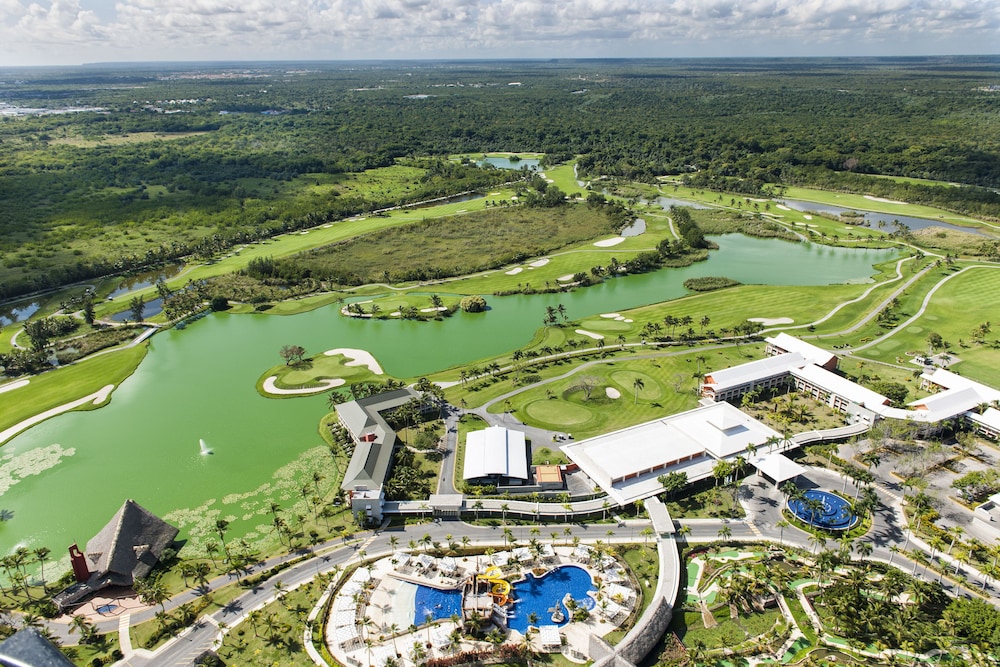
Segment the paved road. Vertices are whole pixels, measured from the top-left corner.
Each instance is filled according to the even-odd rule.
[[[253,570],[260,571],[283,561],[303,556],[307,558],[239,596],[225,608],[203,618],[191,629],[153,653],[141,650],[128,655],[120,664],[132,666],[190,665],[201,652],[212,648],[219,635],[219,622],[233,627],[252,610],[273,600],[275,596],[274,582],[280,580],[285,588],[291,588],[358,559],[363,550],[369,557],[392,552],[391,538],[396,537],[396,548],[402,548],[428,534],[434,542],[446,542],[449,535],[457,542],[467,537],[471,546],[505,546],[504,530],[496,526],[476,526],[456,521],[441,522],[390,528],[365,534],[348,544],[338,540],[325,543],[307,551],[271,559]],[[682,540],[691,543],[716,541],[724,527],[730,532],[729,539],[740,541],[772,540],[811,551],[817,547],[808,534],[790,526],[778,529],[783,499],[779,491],[756,476],[752,476],[739,488],[738,496],[747,513],[747,520],[708,519],[676,521],[683,529]],[[901,501],[895,489],[875,487],[883,507],[875,514],[872,530],[858,541],[869,542],[873,549],[871,558],[893,563],[905,570],[926,578],[940,580],[940,575],[890,549],[895,546],[932,552],[930,547],[909,536],[902,518]],[[540,537],[547,539],[555,532],[560,542],[578,538],[582,542],[638,542],[646,539],[642,531],[651,524],[644,520],[632,520],[619,524],[547,524],[541,527]],[[810,468],[807,477],[818,487],[844,489],[844,478],[832,471]],[[154,618],[157,608],[149,608],[123,619],[125,626]],[[188,590],[165,604],[168,611],[204,593]],[[531,539],[534,525],[509,526],[516,539],[523,542]],[[971,595],[946,577],[941,583],[951,595]],[[77,641],[66,625],[54,623],[50,627],[69,642]],[[121,619],[111,619],[98,625],[101,632],[117,630]],[[990,585],[986,589],[994,604],[1000,604],[1000,592]],[[212,590],[231,583],[226,576],[209,582]],[[972,582],[982,583],[977,572],[964,568]],[[939,560],[955,565],[950,557],[938,554]],[[854,483],[847,481],[848,493]]]

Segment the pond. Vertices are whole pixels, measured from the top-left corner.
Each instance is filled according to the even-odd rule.
[[[620,231],[619,235],[623,237],[632,237],[642,235],[646,230],[646,223],[644,219],[636,218],[631,224]]]
[[[487,157],[477,161],[477,164],[481,166],[488,164],[500,169],[517,170],[524,168],[531,170],[538,170],[541,159],[527,158],[515,159],[513,160],[508,157],[500,156]]]
[[[31,299],[9,303],[0,307],[0,326],[6,326],[13,323],[23,321],[29,318],[36,313],[40,309],[42,305],[40,301]]]
[[[169,280],[179,274],[183,268],[184,264],[170,264],[165,266],[147,271],[139,272],[123,277],[119,283],[117,288],[106,296],[109,300],[126,293],[148,287],[154,285],[161,280]]]
[[[163,306],[163,302],[162,298],[158,297],[144,303],[143,320],[154,317],[162,312]],[[124,322],[127,320],[134,320],[131,310],[126,309],[111,315],[109,319],[118,322]],[[129,305],[123,302],[123,305]]]
[[[149,354],[133,375],[116,390],[109,405],[95,411],[66,413],[29,429],[0,448],[0,507],[14,512],[14,518],[4,523],[2,553],[21,545],[50,547],[56,556],[75,541],[84,542],[95,534],[127,497],[181,525],[181,540],[214,524],[215,518],[231,518],[230,537],[272,535],[267,507],[272,499],[290,511],[312,466],[330,466],[316,425],[328,409],[325,395],[279,400],[261,398],[254,387],[262,371],[281,361],[278,352],[283,345],[299,344],[312,354],[340,346],[370,350],[389,374],[408,378],[511,351],[530,342],[547,305],[564,304],[570,318],[617,311],[686,295],[683,280],[698,276],[724,275],[748,283],[808,285],[870,280],[872,265],[896,257],[896,251],[848,249],[731,235],[714,237],[720,247],[708,260],[688,267],[619,278],[571,293],[489,297],[490,312],[478,314],[459,313],[442,321],[365,320],[342,317],[336,304],[291,317],[215,313],[185,328],[161,332],[151,339]],[[214,453],[211,457],[199,454],[201,438]]]
[[[912,230],[936,227],[983,236],[989,236],[977,228],[955,225],[939,220],[876,212],[847,208],[832,205],[793,199],[784,199],[780,202],[792,209],[800,211],[812,211],[837,215],[848,212],[862,213],[869,226],[873,228],[879,228],[879,222],[883,223],[884,230],[888,232],[893,231],[893,220],[904,224]]]
[[[665,210],[668,210],[671,206],[708,210],[714,208],[714,207],[696,202],[669,197],[657,197],[655,202]]]

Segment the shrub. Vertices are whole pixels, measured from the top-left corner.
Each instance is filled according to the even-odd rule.
[[[460,303],[460,308],[465,312],[482,312],[486,310],[487,304],[485,299],[479,295],[468,295],[470,296],[463,297]]]

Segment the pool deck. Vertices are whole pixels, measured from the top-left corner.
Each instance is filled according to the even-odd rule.
[[[475,573],[484,573],[492,564],[488,555],[455,558],[457,570],[446,575],[439,570],[440,561],[424,568],[414,564],[394,563],[392,557],[383,558],[369,565],[372,586],[365,595],[355,598],[357,617],[365,620],[357,626],[357,640],[342,645],[335,640],[336,631],[327,627],[327,646],[336,660],[352,667],[383,666],[387,657],[396,657],[404,667],[411,667],[414,663],[411,654],[416,643],[426,652],[426,659],[451,655],[456,652],[492,648],[488,642],[463,639],[455,646],[447,637],[460,625],[451,620],[437,621],[428,627],[419,619],[414,619],[410,584],[424,585],[440,590],[457,589],[466,578]],[[593,612],[585,622],[572,622],[558,628],[565,641],[562,653],[575,662],[586,662],[592,635],[602,636],[616,629],[619,625]],[[554,556],[543,562],[507,565],[503,569],[508,579],[517,580],[534,567],[544,567],[547,571],[566,564],[584,568],[593,576],[601,574],[596,564],[583,563],[571,547],[557,547]],[[512,629],[507,643],[523,643],[523,635]],[[533,644],[537,643],[538,635],[533,633],[531,639]]]

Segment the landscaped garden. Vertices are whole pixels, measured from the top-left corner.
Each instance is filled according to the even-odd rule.
[[[978,600],[948,599],[938,584],[918,580],[890,566],[850,557],[847,550],[825,550],[815,554],[771,546],[717,544],[690,550],[686,556],[687,586],[670,628],[681,642],[665,641],[657,664],[718,665],[755,657],[782,663],[796,663],[810,655],[827,660],[833,651],[844,662],[859,664],[900,659],[930,663],[944,657],[956,660],[985,655],[981,642],[995,641],[996,628],[973,621],[988,604]]]

